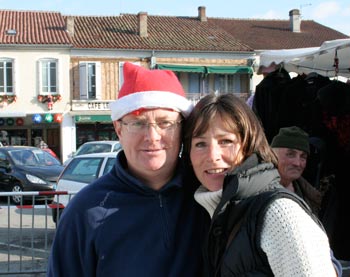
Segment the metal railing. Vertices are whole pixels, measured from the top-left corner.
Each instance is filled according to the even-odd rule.
[[[61,206],[52,202],[54,195],[59,202],[59,195],[69,195],[69,199],[77,192],[58,191],[54,192],[50,192],[0,192],[0,275],[14,275],[35,274],[38,276],[46,273],[47,265],[51,247],[54,237],[56,226],[55,220],[58,223]],[[14,196],[21,196],[21,201],[19,205],[13,205],[10,198]],[[40,196],[40,202],[36,199]]]

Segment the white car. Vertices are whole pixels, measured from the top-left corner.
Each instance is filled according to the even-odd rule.
[[[59,194],[55,195],[52,211],[53,220],[56,224],[62,211],[67,205],[72,197],[80,190],[84,187],[103,175],[109,172],[114,165],[116,157],[119,151],[118,152],[98,153],[80,155],[73,157],[63,170],[58,180],[56,190],[58,193],[63,192],[67,192],[67,194]]]
[[[118,152],[122,147],[119,141],[112,141],[107,140],[103,141],[90,141],[83,144],[78,148],[76,152],[75,152],[65,161],[63,165],[66,166],[70,161],[73,157],[85,154],[99,153],[112,152]]]

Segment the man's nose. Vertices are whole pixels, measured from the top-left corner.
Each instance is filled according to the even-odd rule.
[[[294,165],[301,166],[303,162],[303,160],[299,157],[295,157],[292,161]]]
[[[157,127],[156,123],[149,123],[147,127],[146,125],[145,132],[147,137],[155,139],[156,138],[162,137],[161,136],[158,126]]]

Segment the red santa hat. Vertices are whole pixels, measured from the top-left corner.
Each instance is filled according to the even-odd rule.
[[[186,99],[185,93],[181,84],[176,76],[172,71],[166,70],[149,70],[140,66],[127,62],[123,66],[124,82],[119,93],[117,100],[110,104],[111,112],[111,117],[113,121],[121,118],[125,115],[137,110],[144,109],[165,108],[180,112],[184,117],[188,116],[194,106],[190,101]]]

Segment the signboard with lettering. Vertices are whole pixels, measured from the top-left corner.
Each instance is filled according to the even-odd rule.
[[[88,101],[90,100],[73,100],[72,103],[72,111],[110,111],[110,109],[109,104],[113,101],[94,100]]]

